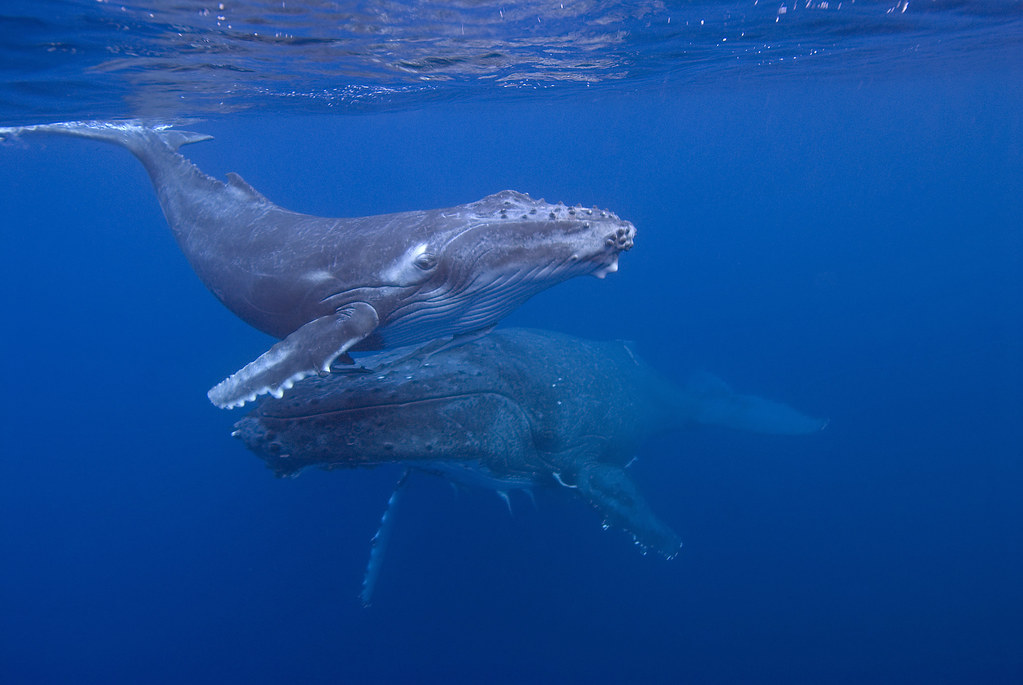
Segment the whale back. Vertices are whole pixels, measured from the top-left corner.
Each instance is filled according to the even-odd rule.
[[[291,473],[312,464],[333,467],[416,461],[481,461],[509,471],[533,473],[542,470],[552,456],[585,444],[594,457],[618,462],[630,458],[633,446],[652,432],[671,423],[662,383],[645,364],[633,356],[623,343],[596,343],[550,332],[511,329],[494,331],[471,342],[438,351],[405,348],[360,359],[356,367],[337,370],[328,377],[302,380],[283,400],[267,400],[237,425],[239,436],[279,473]]]

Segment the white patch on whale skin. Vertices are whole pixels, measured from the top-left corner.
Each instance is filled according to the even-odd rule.
[[[331,272],[324,269],[311,271],[302,275],[302,279],[312,284],[318,284],[327,282],[336,278]]]
[[[608,274],[617,272],[619,264],[617,254],[612,261],[607,265],[592,272],[594,276],[600,279],[604,279]]]
[[[570,484],[564,481],[561,477],[560,472],[556,472],[552,471],[552,475],[557,482],[562,486],[571,489],[575,489],[579,487],[577,485]]]
[[[415,266],[415,260],[426,252],[428,248],[428,243],[421,243],[412,247],[389,267],[380,274],[384,284],[406,285],[418,282],[428,274]]]

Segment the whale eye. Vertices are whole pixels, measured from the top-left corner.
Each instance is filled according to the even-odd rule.
[[[425,252],[416,257],[413,263],[418,268],[424,271],[428,271],[437,266],[437,256]]]

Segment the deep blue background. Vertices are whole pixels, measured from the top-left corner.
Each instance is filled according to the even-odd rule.
[[[174,245],[142,167],[123,150],[86,141],[38,138],[0,150],[0,203],[3,225],[3,456],[0,460],[0,678],[5,682],[929,682],[1013,683],[1023,681],[1023,306],[1023,70],[1004,64],[965,73],[911,72],[880,80],[728,83],[681,92],[652,89],[565,99],[446,105],[363,117],[236,116],[192,125],[217,139],[183,151],[209,174],[236,171],[280,205],[319,215],[356,215],[459,204],[508,187],[543,198],[609,207],[638,226],[636,247],[608,280],[580,279],[541,294],[507,321],[595,338],[627,338],[668,377],[706,368],[733,385],[833,419],[825,433],[807,438],[780,438],[704,430],[659,441],[641,454],[634,471],[653,507],[684,537],[685,549],[673,563],[641,557],[619,532],[603,533],[593,512],[558,491],[515,500],[514,517],[490,492],[453,492],[443,480],[415,477],[408,488],[373,608],[361,609],[357,596],[368,545],[398,471],[309,473],[278,481],[228,433],[239,412],[218,412],[203,397],[207,388],[264,350],[270,341],[237,320],[206,292]]]

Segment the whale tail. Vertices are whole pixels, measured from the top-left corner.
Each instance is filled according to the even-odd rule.
[[[226,185],[207,176],[176,151],[182,145],[213,139],[210,135],[174,129],[175,123],[144,123],[138,120],[116,121],[78,121],[10,127],[0,127],[0,142],[18,140],[26,135],[49,134],[76,137],[108,142],[126,148],[143,164],[150,176],[169,225],[181,244],[182,240],[181,232],[190,230],[187,218],[191,216],[195,198],[202,198],[222,190]],[[191,258],[187,249],[182,245],[184,252]]]
[[[0,127],[0,142],[14,141],[27,134],[57,134],[99,140],[118,144],[126,148],[145,161],[147,147],[157,140],[174,152],[182,145],[213,139],[210,135],[174,129],[171,123],[147,125],[137,120],[125,120],[123,121],[78,121],[31,125],[15,127]]]
[[[723,381],[709,374],[702,373],[693,377],[681,392],[679,413],[695,423],[718,426],[764,434],[795,435],[815,433],[825,428],[829,421],[808,416],[785,404],[753,395],[738,394]]]

